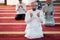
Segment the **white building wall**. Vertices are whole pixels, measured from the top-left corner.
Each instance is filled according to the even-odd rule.
[[[0,3],[4,3],[5,0],[0,0]]]
[[[18,0],[7,0],[7,5],[16,5],[18,2]],[[23,0],[24,4],[25,2],[27,6],[29,4],[33,1],[35,0]],[[39,0],[42,1],[47,1],[45,0]]]

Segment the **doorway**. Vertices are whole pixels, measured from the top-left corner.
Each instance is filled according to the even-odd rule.
[[[7,1],[8,0],[0,0],[0,5],[6,5]]]

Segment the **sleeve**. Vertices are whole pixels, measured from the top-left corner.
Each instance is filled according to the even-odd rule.
[[[31,22],[33,18],[30,17],[30,13],[29,10],[26,14],[25,18],[25,22],[28,23],[30,23]]]
[[[19,5],[16,5],[16,11],[19,11]]]
[[[45,21],[44,14],[44,13],[41,9],[40,13],[40,17],[39,18],[41,22],[44,22]]]
[[[54,7],[52,3],[51,6],[51,14],[54,15]]]
[[[54,11],[54,6],[53,1],[56,1],[54,0],[51,1],[52,7],[51,5],[53,14],[54,16],[55,9]]]
[[[44,13],[45,12],[47,11],[46,7],[46,3],[42,8]]]
[[[26,11],[26,5],[24,3],[23,8],[23,10]]]
[[[55,12],[54,7],[55,6],[52,6],[53,12],[52,10],[54,16],[54,10]]]

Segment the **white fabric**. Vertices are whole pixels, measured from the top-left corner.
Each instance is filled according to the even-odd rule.
[[[30,39],[40,38],[43,37],[43,34],[41,22],[44,21],[43,11],[42,10],[38,10],[34,11],[30,10],[28,11],[27,12],[25,17],[25,21],[27,25],[26,28],[25,33],[25,37],[29,38]],[[30,17],[30,13],[34,14],[33,15],[32,18]],[[37,13],[40,13],[40,17],[37,17]]]
[[[0,0],[0,3],[5,3],[5,0]]]
[[[23,2],[27,5],[32,5],[30,4],[36,0],[23,0]]]
[[[45,19],[44,24],[46,26],[55,26],[55,21],[53,17],[49,17],[49,19]]]
[[[26,10],[26,6],[25,3],[21,3],[23,4],[17,4],[16,7],[17,14],[24,14]],[[22,7],[24,8],[19,8],[20,5],[24,6]]]
[[[55,26],[54,14],[54,8],[53,4],[50,4],[49,7],[46,3],[43,7],[43,11],[46,13],[47,11],[47,15],[44,15],[45,17],[44,25],[47,26]],[[52,11],[52,16],[51,14]]]

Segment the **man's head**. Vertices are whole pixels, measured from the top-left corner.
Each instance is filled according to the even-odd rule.
[[[35,0],[37,2],[40,0]]]
[[[22,3],[22,0],[19,0],[19,3]]]
[[[46,0],[47,5],[48,4],[51,4],[51,0]]]
[[[37,2],[32,2],[31,5],[32,9],[36,9],[38,6]]]

